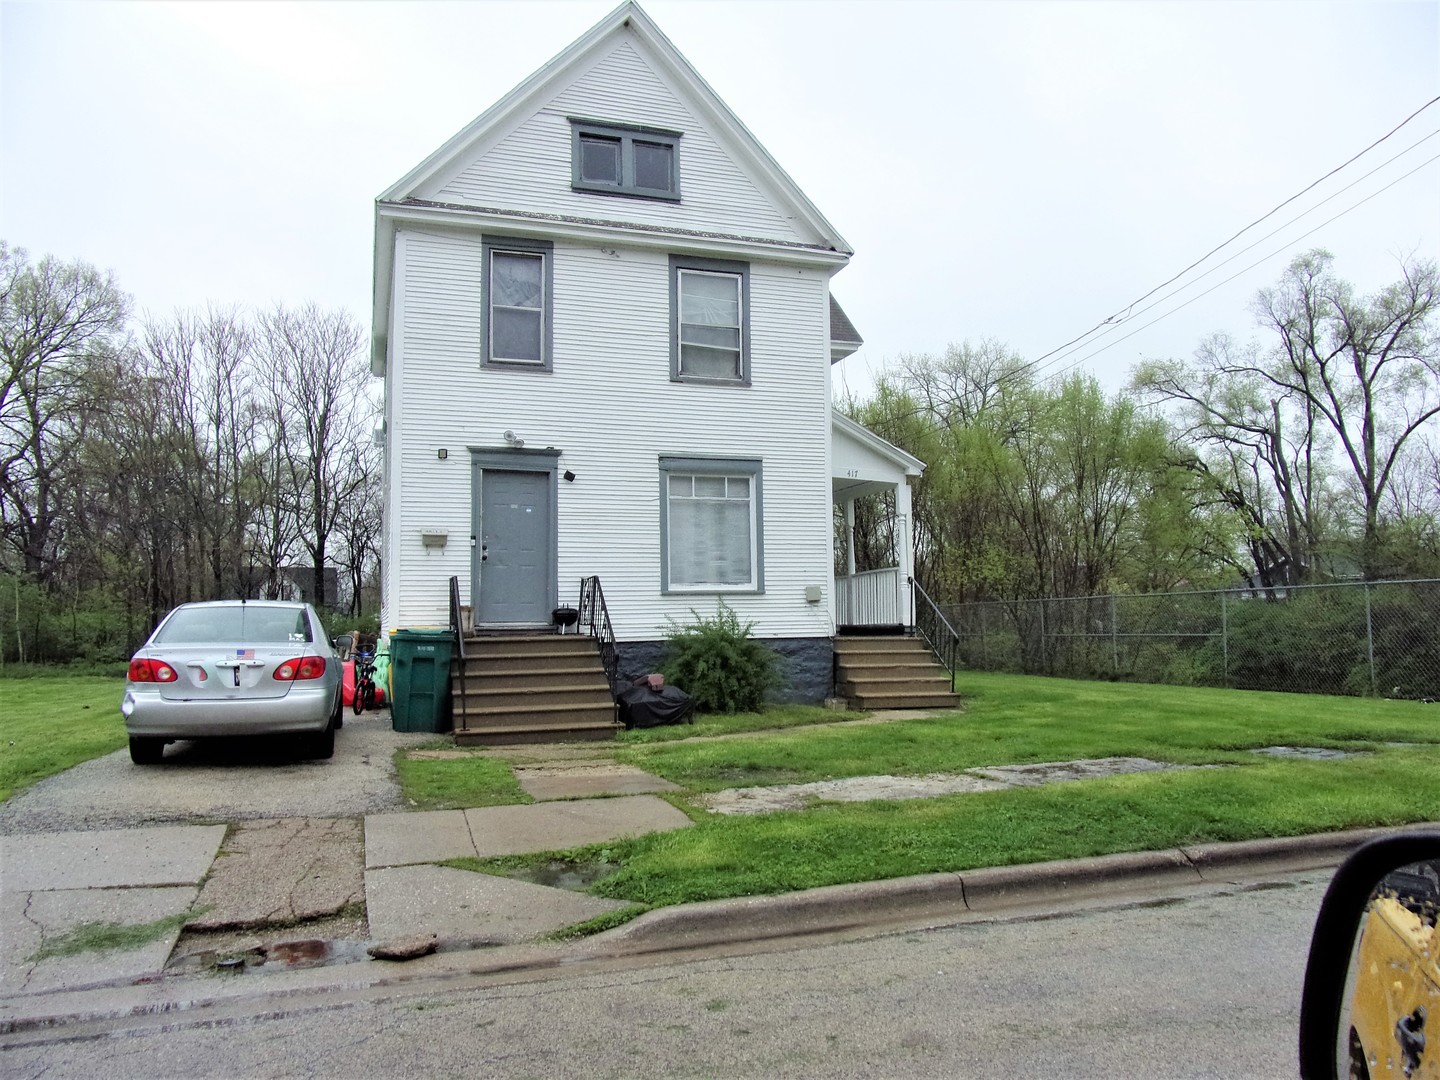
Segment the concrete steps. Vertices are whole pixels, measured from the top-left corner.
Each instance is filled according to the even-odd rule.
[[[853,708],[865,710],[923,708],[959,708],[962,699],[953,692],[950,675],[935,658],[922,638],[897,635],[841,636],[834,640],[837,692],[849,700]]]
[[[452,708],[456,743],[495,745],[613,738],[617,729],[614,704],[596,643],[589,636],[518,632],[477,635],[466,639],[463,672],[458,658],[452,665]]]

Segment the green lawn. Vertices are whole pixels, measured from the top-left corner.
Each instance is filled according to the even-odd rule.
[[[741,784],[792,782],[884,773],[918,775],[990,765],[1126,755],[1186,764],[1222,764],[1227,768],[1126,776],[1034,788],[906,801],[819,805],[806,810],[745,817],[722,817],[692,810],[695,828],[610,845],[610,857],[624,868],[596,885],[593,891],[645,906],[779,892],[828,884],[1220,841],[1440,819],[1440,706],[1374,700],[1061,680],[967,673],[956,681],[968,709],[924,721],[790,732],[751,739],[624,746],[617,755],[698,793]],[[1320,746],[1370,752],[1338,761],[1284,760],[1244,752],[1271,745]]]
[[[1411,702],[1119,683],[1091,682],[984,673],[961,673],[955,686],[968,702],[964,713],[947,713],[930,720],[815,730],[700,743],[659,743],[622,747],[618,757],[698,792],[740,785],[793,782],[878,774],[919,775],[983,766],[1115,756],[1142,756],[1177,763],[1256,763],[1246,749],[1280,744],[1359,749],[1391,741],[1440,743],[1440,706]]]
[[[0,678],[0,783],[0,802],[43,778],[126,745],[126,736],[119,708],[124,686],[124,679],[64,674],[16,679]]]
[[[395,752],[394,761],[403,792],[411,804],[421,809],[470,808],[532,802],[531,798],[520,787],[511,770],[504,762],[475,755],[456,759],[437,759],[410,758],[408,749]]]

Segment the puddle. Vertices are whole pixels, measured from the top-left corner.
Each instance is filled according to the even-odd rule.
[[[587,890],[589,886],[619,870],[621,865],[602,860],[577,863],[569,860],[552,860],[547,863],[508,871],[502,876],[535,884],[579,892]]]
[[[258,946],[239,953],[205,950],[189,954],[168,965],[167,974],[195,974],[213,970],[219,974],[259,973],[287,971],[329,966],[370,960],[366,950],[370,943],[364,940],[343,939],[336,940],[305,939]]]

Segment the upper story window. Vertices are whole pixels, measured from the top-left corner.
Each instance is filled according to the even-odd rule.
[[[572,117],[572,185],[575,190],[637,197],[679,201],[680,197],[679,170],[679,132],[649,127],[615,125]]]
[[[482,319],[482,364],[489,366],[522,366],[549,369],[551,364],[552,318],[553,244],[547,241],[486,236],[482,241],[482,293],[484,304]]]
[[[734,385],[750,385],[749,307],[749,268],[748,263],[671,255],[670,262],[671,380]]]

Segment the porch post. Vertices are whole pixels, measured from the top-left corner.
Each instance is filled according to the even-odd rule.
[[[847,576],[853,578],[856,571],[855,548],[855,515],[854,511],[855,501],[853,497],[848,497],[845,503],[845,516],[847,532]]]
[[[903,625],[908,628],[914,625],[913,592],[908,583],[913,574],[914,553],[911,526],[912,502],[908,478],[902,478],[896,485],[896,511],[900,526],[899,530],[897,560],[900,571],[900,609]]]

